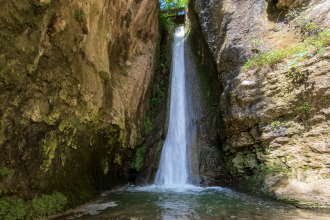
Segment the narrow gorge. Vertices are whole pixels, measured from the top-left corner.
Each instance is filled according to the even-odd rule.
[[[113,219],[166,220],[264,219],[271,220],[330,219],[330,0],[144,0],[0,0],[0,215],[1,220],[64,219],[93,220]]]

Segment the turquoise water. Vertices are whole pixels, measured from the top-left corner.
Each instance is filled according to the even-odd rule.
[[[180,189],[166,189],[153,186],[141,188],[130,188],[124,191],[111,192],[94,204],[88,206],[74,214],[60,219],[95,220],[216,220],[229,219],[252,220],[302,220],[306,219],[315,220],[330,220],[330,214],[308,210],[298,209],[291,206],[256,198],[243,194],[234,192],[228,189],[218,187],[204,188],[195,187]]]

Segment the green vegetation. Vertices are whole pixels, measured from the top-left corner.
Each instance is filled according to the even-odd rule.
[[[321,27],[316,23],[307,19],[303,18],[299,18],[296,22],[296,23],[300,28],[301,33],[306,36],[310,36],[316,34],[321,31]]]
[[[110,74],[104,71],[99,71],[101,72],[98,72],[101,79],[105,81],[108,81],[110,79],[109,75]]]
[[[299,112],[308,113],[311,111],[311,106],[309,102],[305,101],[302,105],[297,108],[297,109]]]
[[[161,28],[162,28],[168,32],[173,32],[176,26],[176,25],[170,17],[165,14],[160,14],[160,22]]]
[[[243,71],[245,71],[252,68],[269,65],[273,65],[280,62],[286,58],[291,58],[295,56],[303,54],[300,60],[302,60],[312,54],[314,55],[325,47],[330,45],[330,29],[326,29],[315,36],[307,38],[306,40],[302,42],[288,48],[284,49],[271,51],[272,52],[263,53],[254,57],[247,61],[243,67]]]
[[[169,10],[178,8],[182,8],[187,7],[188,3],[188,0],[160,0],[160,5],[162,10]]]
[[[283,124],[279,121],[277,120],[273,121],[272,120],[271,125],[272,129],[277,129]]]
[[[81,9],[77,10],[76,9],[74,13],[74,17],[78,22],[82,23],[83,22],[85,18],[85,14],[83,10]]]
[[[144,129],[145,133],[150,133],[148,132],[152,131],[153,127],[153,123],[152,119],[151,119],[148,117],[146,117],[144,123]]]
[[[64,209],[67,203],[67,199],[63,194],[59,193],[54,193],[50,195],[43,195],[32,200],[31,203],[31,207],[30,214],[31,218],[40,217],[45,217],[56,213]]]
[[[259,171],[260,172],[264,174],[277,173],[285,173],[287,174],[291,172],[290,169],[289,169],[284,165],[280,166],[282,165],[272,165],[274,166],[266,165],[262,165],[264,166],[260,166]]]
[[[174,16],[178,14],[178,12],[174,11],[173,13],[169,13],[165,11],[172,10],[173,10],[187,7],[188,3],[188,0],[160,0],[160,4],[161,10],[165,12],[166,13],[160,13],[160,22],[162,27],[164,27],[166,31],[172,32],[174,29],[176,25],[173,21],[171,17],[172,16]]]
[[[288,22],[294,19],[299,16],[301,12],[307,9],[308,9],[309,6],[308,5],[309,1],[307,0],[305,0],[303,1],[295,7],[294,8],[290,8],[285,15],[285,20]]]
[[[263,42],[261,39],[259,39],[255,38],[257,39],[252,39],[250,43],[252,48],[252,50],[259,51],[259,49],[261,46]]]
[[[6,177],[12,175],[14,171],[11,169],[4,167],[5,168],[0,168],[0,179],[2,177]]]
[[[295,83],[295,84],[304,82],[306,80],[306,76],[303,72],[301,67],[293,67],[287,72],[286,76],[293,82],[291,83]]]
[[[131,166],[133,168],[137,170],[138,171],[142,168],[144,160],[144,157],[147,150],[147,147],[144,145],[143,145],[137,149],[136,153],[135,158],[132,163]]]
[[[33,219],[42,218],[55,214],[63,210],[67,203],[67,198],[62,194],[56,192],[50,195],[43,195],[39,197],[33,198],[35,199],[29,201],[25,201],[21,199],[0,199],[0,219],[5,220],[29,220]]]
[[[9,200],[11,199],[1,199],[0,202],[0,215],[1,219],[6,220],[19,220],[28,219],[26,218],[28,215],[28,208],[25,202],[21,199]]]

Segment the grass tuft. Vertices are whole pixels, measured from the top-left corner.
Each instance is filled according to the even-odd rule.
[[[314,51],[318,51],[330,45],[330,29],[326,29],[315,36],[307,38],[305,41],[292,46],[285,49],[276,50],[269,52],[263,53],[252,58],[245,63],[242,69],[244,71],[254,68],[269,65],[273,65],[278,63],[282,61],[286,58],[289,58],[298,54],[304,54],[308,55],[310,53],[304,53],[307,52]]]

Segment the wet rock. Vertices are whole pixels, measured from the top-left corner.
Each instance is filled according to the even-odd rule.
[[[233,145],[231,146],[235,148],[246,147],[254,144],[254,140],[248,132],[243,132],[238,135],[240,136],[234,136],[228,141]]]
[[[99,189],[106,188],[126,180],[129,167],[129,158],[135,146],[141,142],[144,117],[148,101],[148,90],[154,77],[158,38],[158,4],[157,0],[127,1],[120,0],[110,3],[106,0],[91,1],[72,0],[68,1],[35,0],[1,1],[0,24],[0,122],[1,126],[0,133],[0,167],[7,166],[15,171],[15,175],[8,182],[8,186],[15,195],[30,197],[42,191],[56,190],[69,194],[73,205],[90,198]]]
[[[207,1],[194,0],[191,4],[193,9],[198,16],[203,35],[216,62],[219,76],[219,87],[223,88],[220,97],[219,116],[223,121],[223,127],[219,128],[220,143],[225,154],[224,161],[232,176],[237,177],[237,185],[241,182],[240,176],[251,180],[252,185],[257,185],[255,190],[261,190],[275,197],[295,199],[301,204],[311,203],[315,206],[330,206],[330,197],[326,194],[317,194],[318,188],[312,184],[329,181],[330,175],[323,175],[329,170],[329,132],[325,132],[329,127],[330,60],[329,56],[330,48],[324,48],[322,53],[299,62],[297,66],[299,74],[292,78],[288,59],[276,65],[243,71],[242,66],[247,59],[264,51],[287,48],[291,45],[299,42],[300,37],[288,26],[295,27],[298,20],[306,20],[317,23],[318,27],[329,27],[329,1],[310,1],[307,8],[293,20],[282,22],[280,14],[284,15],[288,10],[300,5],[302,1],[297,0],[263,1],[253,0],[243,1],[221,0]],[[275,185],[278,190],[271,190],[269,185]],[[260,44],[256,50],[256,43]],[[261,181],[254,181],[256,177]],[[303,196],[304,192],[310,196]]]

